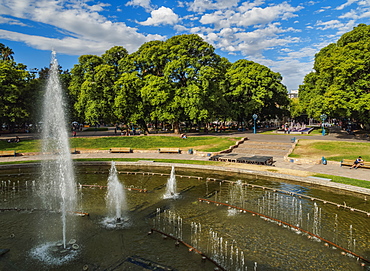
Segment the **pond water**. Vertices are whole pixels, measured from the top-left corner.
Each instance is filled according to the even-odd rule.
[[[0,170],[0,228],[0,249],[11,249],[0,257],[0,270],[213,270],[217,267],[226,270],[370,270],[368,263],[339,248],[343,248],[366,259],[370,259],[370,217],[365,214],[370,211],[369,203],[363,198],[300,185],[287,181],[257,179],[253,176],[176,168],[177,198],[165,199],[166,185],[172,167],[142,167],[117,165],[118,177],[126,189],[126,209],[124,219],[118,224],[106,223],[108,214],[106,199],[106,189],[110,165],[97,165],[91,166],[76,166],[76,178],[78,190],[78,210],[70,210],[74,215],[67,219],[71,229],[68,233],[69,244],[67,248],[58,248],[60,226],[60,215],[58,210],[42,210],[37,183],[40,179],[37,166],[23,166]],[[301,231],[251,213],[252,212],[265,215],[299,228],[329,241],[325,242]],[[365,211],[365,213],[354,212],[347,208],[339,208],[325,200]],[[183,241],[195,249],[180,244],[159,232],[166,234]],[[238,207],[239,209],[214,203],[200,202],[199,198]],[[195,251],[199,251],[212,260],[205,259]],[[321,199],[313,201],[310,197]]]

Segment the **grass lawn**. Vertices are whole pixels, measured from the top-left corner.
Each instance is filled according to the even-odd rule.
[[[214,152],[223,150],[229,148],[229,146],[233,145],[242,137],[211,137],[213,136],[205,137],[188,137],[186,140],[179,137],[165,136],[128,136],[124,137],[118,136],[116,137],[92,137],[70,138],[70,144],[71,148],[79,150],[88,149],[108,150],[112,147],[129,147],[133,149],[156,149],[164,147],[168,147],[179,148],[184,151],[191,148],[195,150],[209,152]],[[41,141],[39,140],[24,140],[18,143],[8,143],[5,141],[0,141],[0,150],[14,150],[17,152],[39,152]]]
[[[350,159],[355,160],[358,156],[362,156],[365,161],[370,161],[370,143],[353,142],[341,141],[318,141],[306,139],[299,140],[299,142],[290,157],[298,158],[317,159],[324,157],[328,160],[335,161],[340,161],[343,159]]]
[[[323,174],[316,174],[312,176],[316,177],[327,178],[332,179],[333,182],[351,185],[354,186],[366,188],[370,189],[370,182],[368,181],[355,179],[344,177],[331,175]]]
[[[0,150],[14,150],[19,153],[20,152],[39,152],[41,147],[41,141],[39,140],[22,140],[18,143],[13,143],[15,142],[9,143],[4,140],[1,140],[0,143]]]
[[[136,162],[142,160],[146,160],[155,162],[160,163],[176,163],[187,164],[208,165],[216,165],[220,163],[215,161],[192,160],[168,159],[154,159],[132,158],[114,158],[116,159],[108,158],[87,158],[85,159],[74,159],[74,161],[80,161],[84,162],[89,161],[106,161],[110,162],[113,160],[119,162],[119,161],[126,162]],[[27,161],[5,162],[0,162],[0,164],[4,165],[7,164],[16,164],[37,163],[41,163],[41,160],[31,160]]]
[[[213,161],[193,160],[189,160],[171,159],[153,159],[133,158],[116,158],[112,161],[120,162],[118,161],[127,162],[135,162],[145,160],[151,161],[159,163],[174,163],[187,164],[206,165],[215,165],[219,164],[219,162]],[[74,161],[106,161],[111,162],[112,158],[103,158],[101,159],[95,158],[87,159],[74,159]]]

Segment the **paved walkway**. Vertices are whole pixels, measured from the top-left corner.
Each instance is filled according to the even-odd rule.
[[[349,167],[340,167],[339,163],[328,163],[327,165],[317,164],[308,164],[286,161],[280,157],[274,158],[276,161],[274,169],[275,168],[283,169],[280,171],[284,172],[284,169],[326,174],[353,178],[370,181],[370,171],[367,169],[354,169],[350,170]],[[233,136],[248,137],[248,139],[252,141],[285,143],[290,142],[292,137],[317,140],[336,140],[354,142],[370,142],[368,139],[361,139],[346,134],[338,129],[331,131],[329,136],[306,136],[282,134],[272,135],[254,134],[250,132],[244,132],[213,134],[187,134],[190,136]],[[209,160],[209,157],[205,156],[192,155],[185,152],[181,154],[163,154],[151,152],[138,152],[121,154],[113,153],[114,154],[106,152],[91,152],[72,155],[74,159],[83,158],[109,158],[113,159],[118,158],[142,158],[143,160],[160,159],[202,160]],[[0,157],[0,162],[6,162],[30,160],[39,160],[44,158],[37,155],[23,155],[25,156],[9,157]],[[104,131],[80,132],[77,136],[89,137],[92,136],[115,136],[114,129],[110,127],[108,131]],[[22,139],[38,137],[33,134],[17,134]],[[9,135],[1,135],[0,140],[5,140],[9,138],[15,138],[15,135],[7,134]],[[164,135],[173,136],[173,134],[152,134],[149,136]],[[267,170],[260,167],[256,166],[256,170]]]

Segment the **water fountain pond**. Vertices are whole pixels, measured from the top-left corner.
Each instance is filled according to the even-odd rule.
[[[125,223],[109,227],[104,222],[107,217],[112,217],[112,207],[107,203],[108,185],[112,164],[75,165],[77,203],[71,220],[71,232],[67,233],[67,246],[78,245],[78,249],[70,249],[73,253],[55,255],[43,249],[49,242],[56,243],[62,241],[60,213],[46,209],[39,196],[40,188],[37,184],[42,178],[38,165],[27,165],[1,168],[0,175],[0,225],[1,229],[0,240],[1,248],[9,248],[9,252],[0,257],[0,270],[140,270],[144,269],[155,270],[213,270],[218,266],[195,251],[201,252],[226,270],[369,270],[369,264],[334,246],[332,242],[366,259],[370,259],[370,245],[369,220],[370,206],[364,198],[339,193],[335,193],[286,181],[257,179],[253,176],[228,172],[224,173],[176,168],[177,198],[164,198],[167,184],[171,174],[172,166],[148,167],[116,163],[118,180],[125,188],[126,198]],[[266,215],[303,229],[331,241],[325,242],[301,231],[253,213]],[[362,213],[338,207],[330,202],[353,207],[366,212]],[[190,246],[181,244],[167,236],[183,241]],[[60,232],[56,238],[54,232]]]

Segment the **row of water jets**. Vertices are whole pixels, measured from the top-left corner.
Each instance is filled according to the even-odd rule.
[[[257,198],[257,212],[282,220],[298,227],[306,229],[316,235],[321,236],[321,223],[322,211],[315,201],[311,210],[304,210],[301,200],[295,197],[291,197],[270,191],[265,191],[262,197]],[[124,185],[119,181],[117,169],[113,161],[109,172],[106,199],[108,214],[103,223],[115,226],[128,220],[126,212],[127,208],[125,190]],[[245,203],[248,196],[248,187],[243,185],[240,180],[235,184],[230,184],[227,192],[222,195],[221,190],[215,194],[215,200],[224,201],[233,205],[248,208]],[[178,198],[175,170],[173,166],[166,185],[166,190],[163,196],[164,199],[174,199]],[[19,181],[9,181],[1,181],[0,186],[0,191],[5,194],[9,193],[10,196],[4,197],[4,201],[11,198],[12,194],[21,188]],[[179,230],[175,235],[177,238],[182,239],[181,233],[182,231],[182,222],[178,225],[173,224],[180,221],[168,213],[169,218],[166,230],[175,229]],[[348,234],[345,246],[352,251],[356,251],[356,240],[354,237],[354,230],[352,225],[349,225]],[[344,240],[339,240],[338,235],[338,216],[336,213],[333,230],[333,242],[336,243]],[[34,189],[36,185],[34,181],[26,181],[24,186],[27,191],[30,188]],[[286,212],[288,207],[291,212]],[[233,214],[232,209],[229,214]],[[206,183],[207,188],[209,183]]]
[[[156,215],[153,219],[153,227],[177,239],[185,242],[205,254],[211,259],[216,262],[226,270],[246,271],[248,268],[246,258],[243,250],[239,248],[235,240],[229,240],[221,236],[212,229],[203,230],[202,223],[191,222],[190,224],[183,225],[183,219],[176,212],[169,210],[162,210],[158,207]],[[250,270],[257,270],[257,262],[254,262]],[[190,232],[190,237],[183,232]],[[190,228],[185,228],[190,226]]]
[[[344,228],[340,234],[339,227],[347,227],[338,223],[338,214],[334,214],[333,221],[333,227],[326,227],[325,232],[322,223],[322,210],[315,201],[310,208],[310,204],[303,204],[303,200],[296,197],[283,194],[268,190],[262,194],[258,193],[246,186],[239,179],[235,184],[230,183],[226,192],[223,192],[221,187],[215,194],[215,201],[223,202],[246,209],[248,209],[288,223],[295,226],[306,230],[318,236],[324,237],[324,235],[331,236],[332,241],[352,251],[356,251],[356,240],[353,225],[349,224],[347,229]],[[247,201],[253,201],[252,205]],[[231,209],[230,215],[234,214]],[[348,233],[343,236],[344,231]]]

